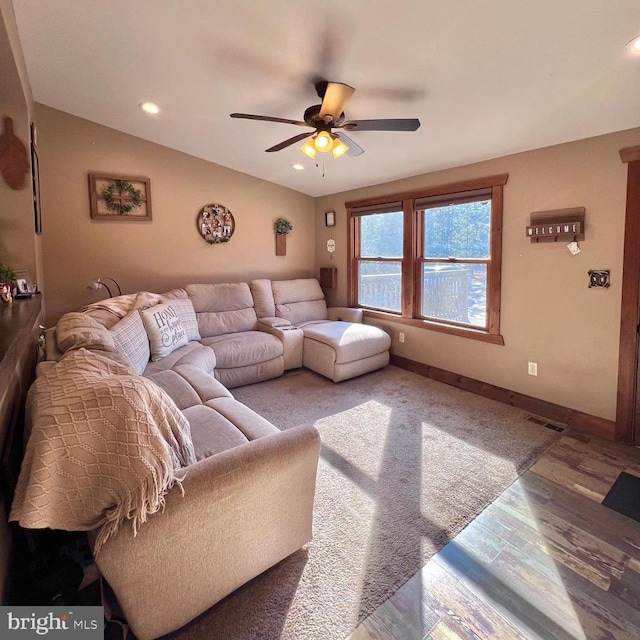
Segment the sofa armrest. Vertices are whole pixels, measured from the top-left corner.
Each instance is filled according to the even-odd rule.
[[[106,542],[96,560],[98,567],[112,588],[132,630],[140,640],[156,638],[180,627],[242,585],[300,548],[312,538],[312,516],[320,438],[314,426],[303,425],[273,435],[262,437],[205,459],[183,470],[184,497],[178,485],[167,494],[165,509],[141,525],[135,538],[131,526],[125,526]]]
[[[290,322],[284,318],[276,317],[267,317],[263,318],[259,318],[258,321],[259,324],[262,324],[268,327],[279,327],[283,328],[292,326]]]
[[[362,323],[363,321],[363,313],[362,309],[346,307],[329,307],[327,311],[329,320],[338,320],[347,322]]]
[[[273,334],[279,338],[283,345],[284,367],[287,370],[302,367],[303,353],[304,334],[302,330],[292,325],[289,321],[279,318],[268,318],[265,320],[276,320],[285,323],[279,326],[264,323],[262,318],[258,322],[258,330]]]

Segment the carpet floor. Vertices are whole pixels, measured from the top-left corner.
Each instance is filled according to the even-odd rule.
[[[319,464],[314,515],[314,538],[311,543],[237,591],[169,638],[177,640],[244,639],[339,640],[349,635],[356,626],[388,598],[552,445],[560,434],[526,420],[526,412],[422,377],[395,367],[390,367],[337,385],[304,369],[290,372],[275,380],[232,390],[234,396],[284,430],[301,423],[313,423],[321,433],[323,445]]]

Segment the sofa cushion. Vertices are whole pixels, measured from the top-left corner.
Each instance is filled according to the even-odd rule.
[[[215,352],[217,369],[224,368],[234,368],[252,365],[268,361],[283,355],[282,342],[275,336],[264,332],[254,331],[247,331],[202,339],[202,344],[208,346]]]
[[[150,357],[150,351],[148,337],[138,310],[133,310],[113,326],[110,330],[116,348],[125,358],[134,371],[140,375],[144,372]]]
[[[188,341],[199,341],[201,337],[199,332],[197,319],[193,305],[190,299],[187,298],[183,299],[174,299],[169,302],[176,311],[186,333]]]
[[[190,425],[192,442],[196,457],[198,461],[248,442],[247,437],[222,415],[215,410],[205,405],[197,405],[186,409],[183,412]]]
[[[296,279],[284,281],[273,281],[272,286],[275,308],[275,315],[289,321],[293,324],[315,320],[327,320],[327,307],[321,287],[316,279]]]
[[[145,376],[161,388],[174,402],[179,409],[183,410],[189,407],[201,404],[201,399],[194,389],[183,377],[173,370],[167,370],[161,371]]]
[[[215,355],[213,350],[194,341],[172,352],[169,356],[153,362],[149,362],[144,372],[145,377],[158,372],[174,368],[182,364],[187,364],[198,368],[205,372],[210,373],[214,370],[216,362]]]
[[[335,321],[311,324],[303,328],[305,340],[309,339],[314,340],[332,347],[336,353],[336,363],[346,363],[369,357],[388,350],[391,343],[389,335],[379,328],[369,325]]]
[[[112,351],[116,349],[112,334],[100,323],[86,314],[78,312],[70,312],[60,318],[56,326],[55,335],[58,348],[63,353],[72,350],[83,348],[105,351]]]
[[[223,284],[192,284],[186,286],[186,290],[193,304],[197,316],[199,332],[203,338],[222,335],[237,332],[255,330],[257,326],[257,318],[251,293],[247,283],[225,283]]]
[[[221,414],[236,426],[249,440],[253,440],[257,438],[276,434],[280,432],[274,425],[245,405],[236,400],[231,397],[221,397],[209,401],[205,404]]]
[[[188,342],[187,334],[172,302],[155,305],[147,309],[140,311],[144,326],[149,338],[151,355],[151,359],[155,361],[165,357],[180,347],[185,346]]]
[[[173,370],[177,373],[185,378],[199,396],[202,403],[207,403],[208,401],[220,398],[232,398],[231,393],[222,384],[209,374],[206,373],[195,367],[187,365],[179,365]]]

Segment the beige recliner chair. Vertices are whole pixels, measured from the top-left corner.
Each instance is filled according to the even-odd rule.
[[[284,347],[285,369],[304,366],[336,382],[344,380],[382,368],[389,363],[389,350],[391,343],[389,335],[380,328],[362,323],[362,310],[344,307],[327,308],[323,292],[317,279],[300,279],[280,281],[261,279],[252,281],[251,286],[259,329],[277,335],[283,342]]]

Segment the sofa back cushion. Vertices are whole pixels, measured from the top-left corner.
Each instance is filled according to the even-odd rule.
[[[250,288],[254,301],[255,310],[258,318],[269,318],[276,316],[275,305],[272,288],[272,281],[268,279],[258,279],[251,282]]]
[[[182,299],[183,298],[170,299],[168,298],[163,301],[171,304],[171,305],[176,311],[186,333],[188,341],[200,341],[201,337],[199,332],[197,318],[193,305],[190,299],[186,298]]]
[[[327,319],[327,308],[322,289],[316,279],[294,279],[296,280],[272,281],[272,288],[275,305],[275,315],[285,319],[294,324],[311,321]]]
[[[192,284],[185,287],[196,313],[199,331],[202,338],[257,329],[257,318],[250,289],[248,283],[226,283],[222,284]]]
[[[116,348],[124,357],[134,371],[140,375],[143,373],[150,359],[150,349],[149,342],[140,313],[137,309],[130,312],[110,329]]]

